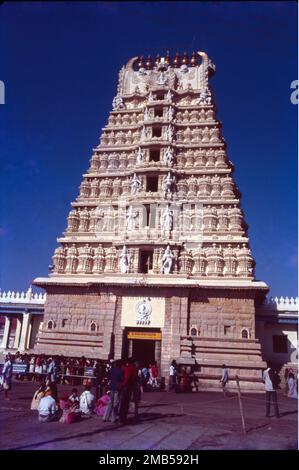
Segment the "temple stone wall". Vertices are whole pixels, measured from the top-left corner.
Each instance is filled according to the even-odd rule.
[[[238,338],[242,338],[242,331],[247,330],[249,338],[255,338],[255,310],[254,299],[250,298],[246,298],[243,294],[238,294],[238,297],[234,294],[227,293],[223,296],[211,293],[205,296],[199,296],[193,297],[190,303],[190,313],[189,328],[196,327],[200,336],[210,338],[208,337]]]
[[[42,352],[46,350],[48,354],[58,354],[106,359],[111,358],[124,358],[124,343],[126,339],[126,332],[130,327],[123,324],[122,317],[124,306],[124,298],[148,299],[165,298],[165,311],[158,312],[164,317],[163,326],[159,329],[162,334],[160,372],[167,380],[170,362],[174,359],[181,365],[192,366],[196,372],[202,387],[212,387],[218,384],[221,365],[226,362],[233,376],[237,373],[246,383],[248,389],[258,389],[261,384],[261,371],[265,365],[262,360],[259,341],[251,337],[255,315],[254,298],[246,298],[246,293],[235,293],[229,298],[216,291],[194,293],[193,290],[181,288],[171,288],[154,289],[150,287],[136,288],[94,288],[89,293],[87,289],[80,289],[70,288],[67,295],[65,289],[53,289],[53,293],[48,293],[45,309],[44,326],[38,337],[36,352]],[[241,338],[244,329],[249,332],[249,338]],[[225,333],[224,327],[229,327],[229,334]],[[141,326],[138,331],[146,331]]]

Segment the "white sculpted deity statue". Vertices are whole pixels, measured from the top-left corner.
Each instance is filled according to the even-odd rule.
[[[132,206],[130,206],[127,212],[127,216],[126,218],[127,222],[127,226],[128,230],[134,230],[136,227],[136,221],[138,214],[138,212],[134,210]]]
[[[164,179],[162,183],[162,188],[164,192],[164,195],[166,198],[167,194],[168,193],[172,193],[173,185],[174,181],[172,175],[171,177],[170,171],[167,176]]]
[[[199,100],[199,104],[205,104],[210,105],[211,103],[211,93],[209,89],[210,88],[205,88],[200,94]]]
[[[167,113],[167,117],[169,121],[172,121],[174,117],[174,109],[170,106],[168,109]]]
[[[174,130],[172,125],[169,125],[166,130],[166,135],[167,141],[168,139],[171,143],[172,142],[174,135]]]
[[[168,231],[172,230],[173,224],[173,212],[169,207],[169,205],[167,205],[167,207],[161,212],[160,223],[163,232],[164,231]]]
[[[164,162],[169,166],[171,166],[173,164],[174,158],[174,152],[172,148],[170,147],[169,147],[165,150],[164,155]]]
[[[169,274],[171,271],[173,263],[174,256],[170,249],[170,246],[168,245],[163,255],[162,260],[161,272],[164,274]]]
[[[129,253],[125,245],[124,244],[122,251],[120,255],[120,259],[119,264],[120,270],[122,273],[126,273],[129,271],[129,267],[130,257]]]
[[[150,92],[148,96],[148,102],[153,102],[154,101],[154,97],[151,91]]]
[[[135,194],[134,195],[141,189],[141,182],[136,175],[136,173],[134,173],[133,177],[132,177],[130,182],[131,190],[131,194]]]
[[[157,84],[161,85],[165,85],[167,83],[167,79],[166,75],[162,70],[158,77],[157,82]]]
[[[139,147],[136,154],[136,163],[139,164],[143,163],[144,161],[144,151]]]
[[[172,94],[170,90],[169,89],[166,95],[166,101],[171,102],[172,100]]]
[[[112,104],[113,110],[116,110],[125,108],[125,103],[124,105],[123,98],[119,95],[118,95],[114,97]]]
[[[147,131],[144,125],[141,130],[140,137],[141,141],[142,141],[146,140],[147,136]]]
[[[144,113],[144,121],[148,121],[150,116],[150,114],[148,108],[145,108]]]
[[[180,68],[180,71],[183,73],[187,73],[189,70],[187,65],[186,64],[182,64]]]

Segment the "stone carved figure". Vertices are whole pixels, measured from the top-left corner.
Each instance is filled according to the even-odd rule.
[[[143,141],[146,139],[146,131],[145,126],[143,126],[140,132],[140,140]]]
[[[101,232],[103,226],[104,210],[99,207],[98,207],[91,211],[90,221],[90,230],[95,230],[96,234],[99,232]]]
[[[145,157],[144,151],[140,148],[142,147],[139,147],[136,154],[136,163],[138,164],[142,164],[144,161],[144,155]]]
[[[136,220],[138,216],[138,212],[134,210],[132,206],[130,206],[127,212],[127,218],[126,216],[127,226],[128,230],[133,230],[136,228],[136,224],[137,220]]]
[[[211,129],[210,130],[210,142],[220,142],[219,133],[219,129],[215,127]]]
[[[77,210],[76,209],[72,209],[69,214],[68,219],[68,226],[67,230],[71,232],[73,232],[77,231],[79,223],[79,215]]]
[[[180,71],[185,74],[186,72],[187,74],[189,70],[187,65],[186,64],[182,64],[180,68]]]
[[[148,108],[145,108],[144,113],[144,121],[148,121],[150,117],[150,114]]]
[[[59,273],[64,272],[65,262],[66,257],[65,253],[65,249],[63,247],[59,247],[55,249],[53,257],[52,256],[53,262],[53,270],[55,273]]]
[[[162,186],[162,188],[164,192],[164,197],[166,197],[168,192],[169,193],[171,194],[173,190],[174,179],[169,172],[167,176],[163,179]]]
[[[116,95],[113,100],[112,105],[113,110],[124,109],[125,107],[125,103],[124,105],[123,99],[120,95]]]
[[[166,130],[166,135],[167,141],[168,139],[171,143],[173,141],[174,133],[174,131],[173,126],[169,125]]]
[[[150,92],[148,96],[148,101],[149,103],[154,101],[154,97],[151,91]]]
[[[162,71],[161,72],[158,76],[157,80],[157,84],[161,85],[165,85],[167,82],[167,78],[166,74]]]
[[[172,166],[172,165],[174,161],[174,152],[172,148],[170,147],[169,147],[165,150],[164,155],[164,161],[168,166]]]
[[[137,193],[141,188],[141,182],[136,175],[136,173],[134,173],[134,174],[130,181],[131,190],[131,194],[136,195]]]
[[[174,117],[174,109],[170,106],[167,111],[167,119],[170,121],[172,121]]]
[[[205,127],[202,131],[202,142],[205,143],[209,143],[210,141],[210,132],[208,127]]]
[[[170,246],[168,245],[162,257],[162,263],[161,272],[164,274],[169,274],[171,271],[173,263],[174,255],[170,249]]]
[[[145,141],[146,140],[148,136],[148,132],[145,126],[143,126],[140,133],[140,139],[141,141]]]
[[[208,87],[206,87],[200,94],[199,100],[199,104],[203,104],[210,105],[211,103],[211,93]]]
[[[124,245],[121,253],[120,256],[119,264],[120,270],[122,273],[126,273],[129,271],[129,267],[130,257],[129,253],[125,245]]]
[[[152,310],[151,306],[145,299],[140,302],[137,303],[136,308],[137,317],[136,319],[138,324],[142,323],[143,324],[149,324],[150,322],[150,318]]]
[[[112,205],[106,210],[104,211],[103,215],[100,220],[98,225],[99,229],[98,230],[103,232],[107,231],[111,231],[114,229],[115,219],[115,213]]]
[[[173,224],[173,212],[170,208],[168,204],[167,207],[161,212],[160,223],[162,231],[168,231],[172,230]]]
[[[171,102],[172,100],[172,94],[170,90],[169,89],[166,95],[166,101]]]

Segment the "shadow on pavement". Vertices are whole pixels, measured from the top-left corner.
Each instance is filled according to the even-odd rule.
[[[134,418],[129,418],[125,424],[119,424],[112,426],[106,426],[98,430],[87,432],[65,437],[61,437],[49,440],[33,443],[23,446],[8,448],[5,450],[20,450],[33,448],[34,449],[40,446],[60,442],[67,441],[78,438],[82,438],[99,434],[104,432],[111,431],[121,428],[123,428],[128,425],[139,425],[145,422],[163,418],[176,417],[180,417],[185,415],[181,414],[175,414],[147,413],[143,413],[139,415],[139,419],[137,420]],[[51,423],[46,423],[43,425],[51,425]]]
[[[293,411],[289,411],[280,413],[280,415],[281,417],[289,415],[298,413],[298,409],[297,409]]]

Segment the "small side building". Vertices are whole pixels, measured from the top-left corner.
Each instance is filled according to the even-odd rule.
[[[263,360],[272,362],[275,367],[282,370],[282,376],[285,368],[291,368],[298,371],[298,298],[278,297],[275,298],[271,297],[256,309],[256,336],[261,342]]]
[[[0,293],[0,352],[4,353],[9,352],[15,353],[17,350],[22,353],[29,352],[33,353],[37,335],[39,330],[42,326],[44,311],[44,305],[46,298],[46,294],[40,293],[33,293],[31,287],[25,292],[16,292],[12,291]]]

